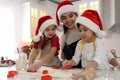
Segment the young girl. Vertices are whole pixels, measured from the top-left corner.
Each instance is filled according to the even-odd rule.
[[[66,61],[72,59],[73,54],[74,55],[77,42],[80,40],[79,32],[75,27],[75,21],[79,14],[79,12],[75,6],[68,0],[64,0],[64,1],[58,4],[56,12],[56,17],[57,23],[59,26],[59,27],[63,28],[63,32],[60,37],[60,45],[61,59],[63,60],[62,64],[63,68],[66,63]],[[81,68],[81,63],[79,60],[79,64],[73,67]]]
[[[73,75],[72,78],[76,80],[80,78],[85,78],[85,80],[91,80],[95,77],[96,73],[96,69],[109,69],[110,66],[106,55],[107,52],[103,42],[102,37],[103,39],[106,35],[105,31],[103,31],[102,23],[98,14],[97,11],[93,10],[86,10],[81,16],[76,19],[76,28],[78,28],[80,33],[80,35],[82,39],[83,40],[79,41],[76,47],[75,55],[73,57],[71,61],[70,59],[66,65],[73,65],[71,66],[77,65],[80,59],[81,59],[82,63],[82,67],[86,69],[84,71]]]
[[[53,18],[52,20],[52,17],[48,15],[48,16],[41,17],[38,22],[38,23],[35,36],[34,39],[34,43],[33,48],[30,55],[28,67],[28,70],[38,70],[42,65],[49,66],[60,66],[60,61],[58,57],[59,43],[59,38],[57,37],[55,31],[56,33],[56,29],[57,27],[55,22]],[[39,51],[40,53],[40,57],[38,61],[34,63],[34,61],[36,58],[36,56]]]

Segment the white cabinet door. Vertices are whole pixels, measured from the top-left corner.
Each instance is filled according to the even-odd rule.
[[[46,9],[43,7],[39,5],[29,2],[22,4],[22,8],[23,12],[22,11],[23,15],[22,13],[23,19],[22,21],[23,25],[23,34],[22,32],[23,36],[23,41],[27,41],[31,39],[32,37],[33,35],[34,37],[36,27],[38,22],[38,19],[41,17],[46,15]]]

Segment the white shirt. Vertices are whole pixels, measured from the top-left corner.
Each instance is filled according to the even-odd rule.
[[[95,43],[96,47],[96,51],[94,51],[93,42],[89,43],[85,43],[84,48],[84,50],[81,49],[82,44],[82,40],[79,41],[76,47],[75,56],[74,54],[73,59],[76,63],[76,66],[81,58],[82,61],[82,67],[86,67],[90,62],[94,60],[95,61],[96,61],[98,65],[98,69],[109,69],[110,65],[107,58],[106,53],[107,53],[106,49],[104,45],[104,41],[103,43],[102,39],[98,38],[97,37]]]

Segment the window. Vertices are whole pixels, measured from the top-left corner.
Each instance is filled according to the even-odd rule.
[[[39,5],[29,2],[23,4],[23,9],[22,7],[23,11],[23,21],[22,19],[23,23],[23,28],[22,32],[23,30],[22,35],[22,41],[26,43],[30,42],[31,41],[33,36],[35,35],[35,31],[38,21],[39,18],[45,15],[46,15],[46,9],[43,7]]]
[[[34,35],[35,27],[37,25],[38,17],[38,9],[37,8],[33,8],[32,6],[31,11],[31,35]]]
[[[79,12],[81,12],[81,13],[87,9],[87,3],[81,3],[79,6]]]
[[[79,9],[80,14],[81,13],[88,9],[97,10],[99,13],[100,8],[99,4],[100,6],[100,0],[83,0],[81,1],[80,1],[78,5]]]
[[[31,7],[31,12],[30,10],[31,16],[31,36],[34,36],[36,27],[37,26],[38,20],[39,18],[46,15],[46,11],[42,9],[38,10],[40,9],[33,7]]]

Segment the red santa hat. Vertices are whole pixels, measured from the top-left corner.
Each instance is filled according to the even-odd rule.
[[[57,5],[56,14],[56,19],[58,26],[60,25],[61,15],[67,12],[74,12],[78,14],[79,16],[79,12],[77,8],[78,7],[76,7],[68,0],[64,0],[63,2],[59,3],[58,7]]]
[[[76,28],[78,28],[77,25],[79,23],[87,27],[91,30],[100,38],[104,38],[106,36],[106,32],[102,30],[104,29],[103,28],[101,20],[98,13],[96,12],[98,11],[92,10],[86,10],[82,15],[77,18],[75,24],[76,24]]]
[[[47,15],[48,16],[44,16],[39,19],[37,27],[35,33],[34,40],[33,38],[34,42],[39,42],[40,41],[40,37],[41,37],[44,31],[48,26],[53,25],[57,25],[55,21],[51,16]]]

